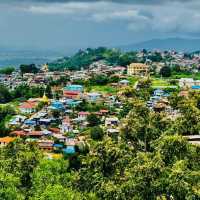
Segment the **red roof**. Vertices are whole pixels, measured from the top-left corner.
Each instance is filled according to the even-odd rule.
[[[42,136],[42,134],[43,136],[42,131],[32,131],[28,133],[27,132],[27,136]]]
[[[102,113],[108,113],[110,111],[106,110],[103,110],[103,109],[99,111]]]
[[[78,91],[64,91],[64,95],[77,95],[81,93]]]
[[[87,112],[79,112],[78,115],[89,115],[91,113]]]
[[[37,105],[37,103],[35,102],[25,102],[19,107],[22,109],[32,109],[36,107]]]
[[[22,130],[20,131],[14,131],[9,134],[13,135],[20,136],[25,136],[26,134],[26,132]]]
[[[60,133],[60,129],[58,128],[49,128],[49,131],[51,131],[55,133]]]

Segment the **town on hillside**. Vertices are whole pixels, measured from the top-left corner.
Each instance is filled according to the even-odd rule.
[[[175,163],[184,159],[190,162],[196,159],[195,164],[191,164],[190,169],[196,168],[198,172],[199,153],[195,154],[200,144],[200,56],[199,52],[188,54],[172,51],[146,51],[122,53],[116,50],[104,50],[101,55],[101,49],[94,50],[79,51],[75,56],[61,59],[54,62],[41,65],[22,65],[18,68],[7,67],[0,70],[0,149],[14,149],[18,152],[21,144],[32,145],[40,151],[45,159],[57,162],[61,159],[68,160],[72,169],[79,170],[77,177],[80,190],[87,191],[85,187],[89,184],[93,193],[96,187],[105,188],[99,185],[94,173],[87,174],[86,169],[92,170],[94,165],[97,170],[104,170],[100,163],[101,159],[107,170],[102,172],[104,177],[116,176],[111,180],[117,184],[125,183],[129,176],[126,167],[137,157],[138,162],[135,166],[140,164],[145,168],[144,162],[152,157],[154,165],[148,168],[150,174],[154,177],[160,165],[167,169],[168,163],[172,163],[172,168],[178,165],[180,171],[183,163]],[[158,199],[187,199],[175,196],[180,193],[169,187],[167,191],[163,190],[156,193]],[[191,195],[189,199],[199,199],[199,189],[191,179],[184,181],[193,184],[186,193]],[[97,194],[100,199],[112,199],[103,195],[114,195],[114,188],[106,182],[108,190]],[[176,179],[173,171],[167,179],[172,181]],[[142,168],[133,168],[136,177]],[[146,157],[136,151],[145,153]],[[197,178],[198,174],[190,174]],[[135,187],[135,191],[143,191]],[[113,199],[129,199],[115,197]],[[191,155],[188,149],[193,149]],[[87,199],[97,199],[93,196]],[[165,198],[165,193],[170,198]]]

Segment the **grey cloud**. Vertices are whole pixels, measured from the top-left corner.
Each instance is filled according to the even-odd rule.
[[[177,2],[182,2],[182,3],[194,1],[196,0],[1,0],[0,3],[33,3],[60,3],[77,2],[86,2],[90,3],[99,2],[105,1],[103,2],[110,2],[124,4],[128,3],[129,4],[161,4]]]

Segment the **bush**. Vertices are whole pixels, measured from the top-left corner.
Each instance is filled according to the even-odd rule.
[[[102,128],[98,126],[91,128],[90,133],[91,138],[94,140],[102,140],[104,136],[104,133]]]

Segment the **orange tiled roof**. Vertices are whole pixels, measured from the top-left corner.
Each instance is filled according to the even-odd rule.
[[[0,143],[7,143],[7,144],[15,140],[15,138],[11,137],[2,137],[4,138],[0,138]]]

